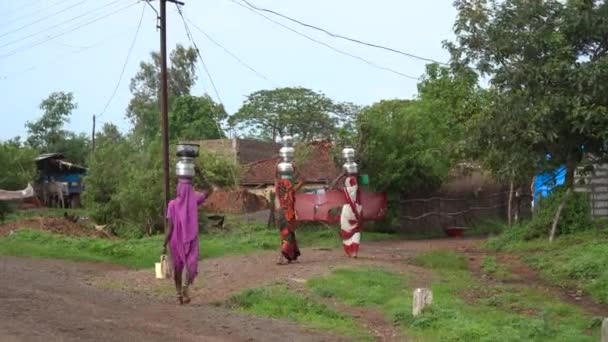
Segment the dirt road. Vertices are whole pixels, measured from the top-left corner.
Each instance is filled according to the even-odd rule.
[[[113,266],[6,257],[0,257],[0,341],[6,342],[19,341],[130,341],[285,341],[341,341],[339,338],[304,329],[288,322],[243,316],[228,312],[221,308],[206,305],[180,306],[158,302],[142,296],[99,288],[92,285],[90,279],[106,272],[119,269]]]

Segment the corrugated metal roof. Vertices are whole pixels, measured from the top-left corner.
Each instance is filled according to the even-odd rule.
[[[60,153],[47,153],[39,155],[36,159],[35,157],[35,161],[39,161],[51,158],[63,159],[64,157],[64,155]]]

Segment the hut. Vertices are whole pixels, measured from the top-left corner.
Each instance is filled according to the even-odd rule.
[[[55,185],[59,184],[64,202],[64,206],[75,208],[80,206],[80,195],[83,190],[83,178],[87,172],[87,168],[65,161],[64,155],[60,153],[48,153],[38,156],[35,160],[37,170],[36,189],[36,193],[37,197],[42,199],[48,205],[50,204],[48,200],[49,194],[49,188],[53,188],[58,189]],[[54,191],[50,191],[51,198]]]

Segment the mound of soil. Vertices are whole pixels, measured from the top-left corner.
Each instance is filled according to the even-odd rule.
[[[257,212],[268,208],[268,201],[262,196],[256,195],[244,189],[238,189],[240,190],[222,191],[215,191],[205,203],[204,207],[208,212],[219,213],[236,213],[236,214]]]
[[[88,228],[82,225],[70,221],[64,218],[50,217],[38,217],[11,222],[0,225],[0,236],[8,236],[12,231],[16,231],[22,229],[39,230],[76,237],[83,237],[81,236],[108,238],[107,234],[103,232]]]

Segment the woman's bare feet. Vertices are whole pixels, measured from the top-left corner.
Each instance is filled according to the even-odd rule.
[[[191,300],[189,293],[188,286],[184,286],[182,291],[183,299],[183,304],[188,304],[192,301]]]

